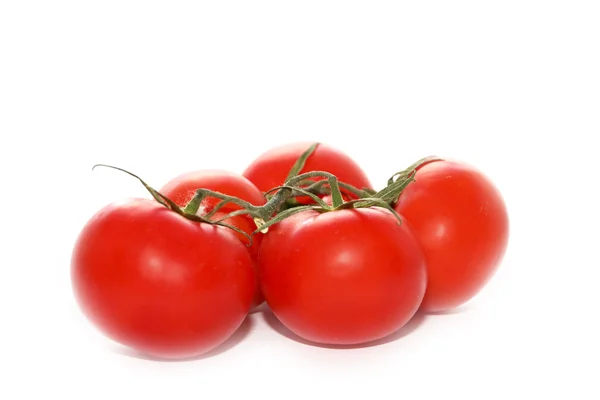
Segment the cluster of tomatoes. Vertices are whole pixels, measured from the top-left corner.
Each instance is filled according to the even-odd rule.
[[[391,177],[386,188],[376,191],[361,168],[349,156],[328,145],[297,143],[269,150],[257,158],[242,174],[216,170],[202,170],[179,175],[156,191],[133,173],[148,190],[152,198],[135,198],[112,203],[95,214],[83,228],[75,244],[72,257],[72,282],[76,298],[85,315],[106,335],[119,343],[160,358],[189,358],[211,351],[229,339],[251,311],[264,302],[288,329],[308,341],[324,344],[351,345],[382,339],[403,327],[418,312],[440,312],[460,306],[478,293],[494,274],[507,248],[509,226],[506,208],[500,193],[482,173],[467,164],[430,157]]]

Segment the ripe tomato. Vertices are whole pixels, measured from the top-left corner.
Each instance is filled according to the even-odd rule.
[[[479,171],[465,164],[451,161],[440,160],[426,163],[418,169],[414,181],[402,192],[394,209],[408,220],[423,249],[426,258],[428,270],[428,285],[426,294],[421,307],[424,311],[439,312],[459,306],[475,296],[494,274],[505,252],[508,240],[509,221],[505,204],[497,188]]]
[[[299,142],[277,147],[269,150],[261,155],[248,166],[243,175],[256,185],[259,189],[265,192],[284,183],[287,176],[296,161],[313,143]],[[372,189],[372,185],[363,170],[349,156],[334,148],[320,143],[315,151],[310,155],[299,174],[314,171],[324,171],[334,174],[341,181],[361,189],[365,188]],[[353,194],[350,198],[357,198]]]
[[[108,205],[89,220],[78,237],[73,251],[71,268],[73,289],[77,300],[84,313],[101,331],[117,342],[153,356],[164,358],[185,358],[200,355],[217,347],[234,333],[246,317],[256,290],[255,278],[251,259],[245,247],[230,229],[191,221],[169,210],[155,201],[144,199],[133,199]]]
[[[286,327],[299,336],[312,342],[343,345],[365,343],[384,337],[396,331],[412,318],[417,310],[426,289],[426,270],[422,253],[407,224],[400,224],[389,211],[377,207],[326,212],[304,211],[271,226],[262,243],[259,256],[259,270],[261,283],[266,301],[275,315]]]
[[[262,192],[251,182],[243,176],[223,170],[199,170],[182,174],[169,181],[158,191],[168,197],[181,207],[185,206],[193,197],[197,189],[201,188],[208,189],[236,197],[258,206],[263,205],[266,201]],[[222,221],[240,229],[250,236],[257,227],[251,217],[241,215]],[[211,211],[221,200],[209,196],[202,203],[197,215],[204,215]],[[252,244],[248,249],[255,264],[263,234],[257,233],[252,240]],[[212,220],[217,220],[229,213],[242,208],[233,203],[229,203],[215,214]],[[256,307],[264,301],[261,293],[258,289],[251,308]],[[236,233],[244,244],[248,244],[248,239],[244,235]]]

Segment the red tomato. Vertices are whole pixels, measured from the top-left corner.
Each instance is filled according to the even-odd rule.
[[[283,184],[288,174],[296,161],[313,143],[294,143],[274,148],[262,154],[250,164],[243,174],[248,179],[264,192]],[[315,171],[324,171],[334,174],[341,181],[361,189],[366,188],[372,189],[372,185],[366,175],[356,162],[347,155],[336,149],[327,145],[320,144],[308,159],[300,173]]]
[[[506,208],[503,199],[494,185],[479,171],[463,163],[441,160],[428,163],[419,168],[415,176],[416,181],[410,184],[400,196],[395,209],[407,219],[421,244],[426,258],[428,270],[428,287],[422,306],[423,311],[438,312],[459,306],[475,296],[494,274],[504,255],[508,240],[509,222]]]
[[[234,196],[258,206],[263,205],[266,201],[262,192],[252,183],[243,176],[222,170],[200,170],[182,174],[174,178],[162,187],[159,192],[168,197],[181,207],[185,206],[193,197],[197,189],[201,188],[208,189],[229,195]],[[248,216],[237,216],[223,221],[240,229],[250,235],[256,230],[256,226],[252,218]],[[198,215],[204,215],[211,211],[221,200],[210,197],[202,202]],[[262,234],[258,233],[252,238],[252,246],[247,248],[255,263],[262,238]],[[233,203],[229,203],[224,207],[211,219],[217,220],[229,213],[241,208]],[[258,289],[251,308],[260,305],[264,300],[261,293]],[[248,244],[248,240],[244,235],[236,233],[244,244]]]
[[[133,199],[109,205],[93,216],[80,233],[72,255],[72,280],[75,296],[84,313],[107,336],[122,344],[156,357],[167,358],[188,358],[208,352],[222,343],[236,331],[246,317],[256,290],[255,278],[250,257],[245,247],[230,229],[191,221],[169,210],[155,201],[144,199]]]
[[[384,337],[396,331],[412,318],[417,310],[426,289],[426,270],[422,253],[407,224],[400,224],[389,211],[377,208],[364,208],[326,212],[304,211],[271,226],[263,239],[259,255],[259,272],[264,296],[273,313],[286,327],[299,336],[312,342],[343,345],[365,343]]]

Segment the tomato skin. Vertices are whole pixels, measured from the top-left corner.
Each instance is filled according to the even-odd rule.
[[[155,357],[175,359],[193,357],[212,350],[229,338],[239,327],[248,313],[256,288],[252,262],[247,250],[230,229],[187,220],[154,201],[145,199],[130,199],[125,201],[108,205],[91,218],[80,233],[73,250],[71,268],[72,285],[77,302],[84,313],[104,334],[119,343]]]
[[[262,154],[251,163],[243,173],[245,177],[255,184],[261,191],[265,192],[284,183],[287,176],[296,161],[312,144],[308,142],[297,142],[273,148]],[[324,144],[320,144],[307,160],[304,167],[300,172],[323,171],[336,175],[339,180],[361,189],[366,188],[372,189],[370,181],[358,164],[347,155],[332,147]]]
[[[252,183],[243,176],[224,170],[198,170],[181,174],[172,179],[158,191],[168,197],[181,207],[185,207],[192,198],[198,188],[208,189],[239,198],[257,206],[263,205],[266,201],[262,192]],[[240,229],[250,236],[256,230],[256,226],[252,218],[248,216],[236,216],[223,221]],[[208,196],[202,203],[197,215],[204,215],[211,211],[221,200]],[[262,238],[262,233],[257,233],[252,240],[252,245],[247,248],[255,265],[259,248]],[[229,203],[216,213],[211,219],[216,221],[231,212],[242,208],[234,203]],[[261,304],[264,300],[260,290],[257,290],[251,307],[254,308]],[[244,244],[248,244],[248,239],[243,235],[236,232],[237,236]]]
[[[263,239],[259,255],[259,267],[260,279],[266,301],[275,315],[287,328],[304,339],[321,344],[350,345],[365,343],[382,338],[396,331],[409,321],[416,312],[425,292],[427,278],[423,255],[407,224],[400,224],[389,211],[377,208],[332,211],[321,214],[315,211],[305,211],[271,226]]]
[[[263,194],[254,184],[244,177],[235,173],[223,170],[198,170],[184,173],[177,176],[165,184],[159,191],[159,192],[168,197],[183,208],[193,197],[198,188],[208,189],[236,197],[249,202],[254,205],[259,206],[265,204],[266,200]],[[212,210],[221,200],[210,197],[203,201],[202,206],[208,211]],[[241,209],[241,207],[229,202],[223,210],[236,210]]]
[[[422,247],[426,258],[428,270],[428,288],[420,309],[427,312],[442,312],[459,306],[471,299],[482,289],[495,273],[507,248],[509,232],[509,221],[506,206],[500,193],[488,178],[471,166],[460,162],[441,160],[428,163],[418,169],[414,181],[404,190],[395,206],[396,211],[406,217]]]

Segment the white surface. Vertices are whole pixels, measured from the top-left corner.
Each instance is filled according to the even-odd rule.
[[[545,397],[549,392],[570,399],[598,398],[597,369],[599,331],[597,327],[599,212],[597,146],[592,144],[600,130],[600,14],[597,1],[516,1],[353,2],[301,1],[158,2],[5,1],[0,4],[0,170],[1,177],[0,352],[0,398],[152,399],[285,398],[452,398],[469,399]],[[483,169],[503,192],[509,208],[512,228],[508,253],[497,275],[486,289],[458,313],[427,317],[401,338],[380,346],[348,350],[334,350],[301,344],[272,329],[261,312],[253,315],[238,341],[219,354],[193,362],[163,363],[137,358],[100,335],[80,314],[70,292],[69,263],[71,247],[83,223],[101,206],[119,198],[146,194],[134,180],[110,170],[90,171],[98,161],[129,168],[157,187],[179,172],[199,168],[223,168],[240,172],[254,157],[272,145],[298,140],[319,140],[339,147],[359,161],[376,185],[382,185],[390,174],[425,155],[436,154],[462,159]]]

